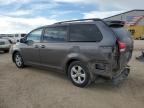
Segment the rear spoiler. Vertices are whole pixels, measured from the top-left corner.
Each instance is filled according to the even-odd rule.
[[[105,21],[108,26],[111,27],[124,27],[125,23],[125,21],[112,20],[110,21]]]

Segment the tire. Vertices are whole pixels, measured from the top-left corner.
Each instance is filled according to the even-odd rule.
[[[17,67],[20,68],[24,68],[24,64],[23,59],[19,52],[16,52],[14,55],[14,61]]]
[[[75,61],[73,62],[69,65],[68,72],[68,76],[73,84],[78,87],[84,87],[88,86],[91,82],[90,74],[87,67],[81,62],[79,61]]]

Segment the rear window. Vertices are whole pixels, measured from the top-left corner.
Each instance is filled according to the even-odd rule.
[[[119,39],[119,40],[124,41],[129,38],[131,38],[131,36],[129,32],[130,31],[128,31],[125,29],[121,27],[119,28],[112,28],[114,32],[115,32]]]
[[[71,25],[70,28],[70,41],[73,42],[97,42],[101,41],[102,37],[101,33],[100,32],[96,26],[97,25],[91,24],[73,24],[75,25]]]

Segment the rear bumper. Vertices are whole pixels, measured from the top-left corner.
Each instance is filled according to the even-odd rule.
[[[112,81],[113,84],[116,85],[120,84],[122,82],[127,79],[128,76],[130,72],[130,70],[127,66],[121,73],[116,75],[117,76],[113,76]]]
[[[89,68],[89,72],[92,73],[92,77],[93,79],[98,76],[106,78],[112,80],[116,82],[116,78],[117,80],[124,79],[128,76],[128,75],[130,71],[130,68],[128,66],[124,66],[120,69],[114,71],[113,68],[114,67],[110,64],[106,63],[100,63],[92,62],[94,63],[89,63],[88,68]]]
[[[128,76],[130,72],[130,69],[129,68],[125,68],[123,71],[115,76],[114,75],[111,79],[101,76],[96,77],[95,82],[96,83],[107,83],[112,84],[116,86],[117,86],[127,79]]]

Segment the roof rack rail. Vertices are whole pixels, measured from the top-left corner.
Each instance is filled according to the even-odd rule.
[[[76,20],[64,21],[58,22],[54,24],[58,24],[67,23],[76,22],[89,21],[96,21],[101,19],[96,18],[92,18],[90,19],[80,19]]]

